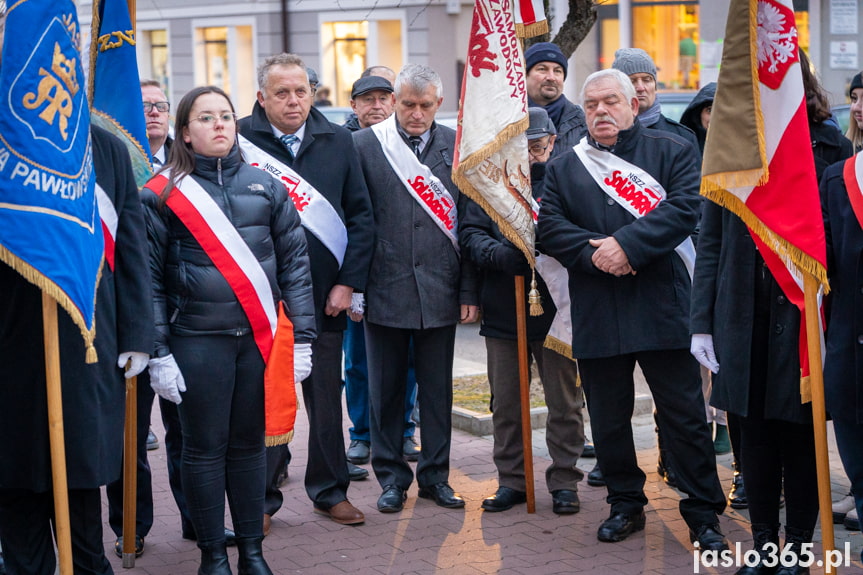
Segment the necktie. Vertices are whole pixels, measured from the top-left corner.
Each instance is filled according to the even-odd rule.
[[[408,140],[416,156],[419,157],[421,152],[420,147],[422,143],[422,138],[418,136],[409,136]]]
[[[282,135],[280,138],[281,143],[283,144],[291,158],[293,160],[295,156],[293,148],[294,144],[300,140],[296,135],[291,134],[289,135]]]

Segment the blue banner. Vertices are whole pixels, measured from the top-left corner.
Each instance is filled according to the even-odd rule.
[[[127,0],[94,0],[90,65],[90,87],[91,111],[94,124],[107,130],[122,140],[129,151],[137,184],[140,190],[152,175],[149,146],[146,134],[146,128],[135,49],[136,39],[128,8]]]
[[[96,286],[103,256],[103,235],[97,210],[90,135],[90,117],[85,91],[79,46],[80,38],[75,4],[69,0],[20,0],[8,9],[0,72],[0,174],[0,259],[56,299],[80,326],[87,342],[92,344]]]

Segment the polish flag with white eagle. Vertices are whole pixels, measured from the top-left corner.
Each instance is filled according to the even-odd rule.
[[[825,237],[812,151],[798,50],[798,34],[791,0],[731,0],[721,67],[704,156],[701,193],[736,214],[746,223],[761,254],[787,298],[801,309],[801,392],[805,402],[811,398],[808,385],[809,365],[805,335],[803,274],[812,274],[823,291],[827,290]]]

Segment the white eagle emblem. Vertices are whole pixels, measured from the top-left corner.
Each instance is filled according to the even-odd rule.
[[[759,68],[763,68],[767,63],[767,70],[771,73],[778,73],[779,66],[795,59],[797,50],[797,30],[792,21],[788,22],[784,13],[770,1],[760,0],[757,7],[757,60]]]

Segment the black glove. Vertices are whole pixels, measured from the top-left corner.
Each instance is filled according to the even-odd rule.
[[[494,267],[510,275],[520,275],[524,276],[529,274],[530,268],[526,258],[522,252],[516,248],[502,243],[493,250],[491,259]]]

